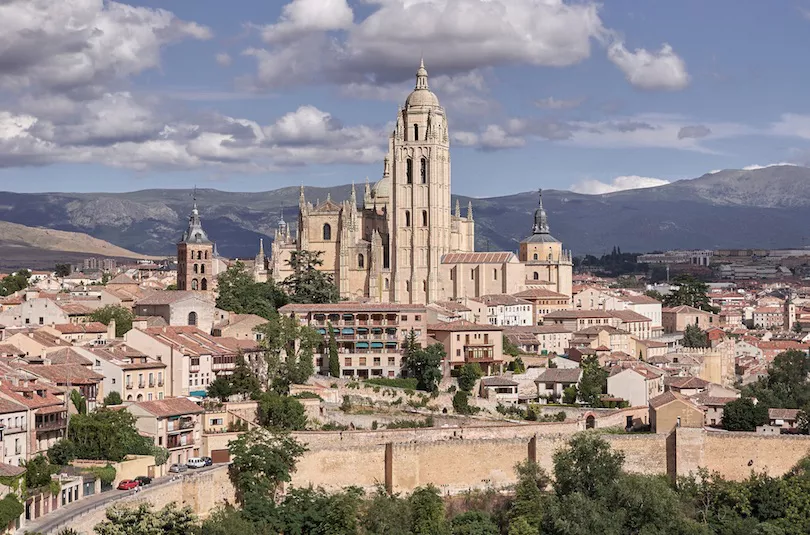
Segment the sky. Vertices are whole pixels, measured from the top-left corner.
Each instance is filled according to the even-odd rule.
[[[378,180],[397,109],[413,87],[415,72],[422,57],[430,75],[429,84],[447,110],[451,141],[453,192],[480,198],[545,188],[597,193],[659,185],[721,169],[810,162],[810,100],[806,96],[810,76],[805,57],[810,45],[810,0],[644,0],[356,0],[143,0],[124,3],[96,0],[6,0],[0,3],[0,190],[24,192],[57,191],[129,191],[142,189],[203,187],[237,191],[265,191],[298,184],[324,186]]]

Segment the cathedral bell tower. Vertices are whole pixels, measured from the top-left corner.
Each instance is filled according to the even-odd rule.
[[[403,303],[426,303],[437,300],[439,293],[439,266],[443,255],[451,251],[450,172],[449,141],[445,110],[441,107],[436,96],[429,88],[427,71],[423,61],[417,71],[415,87],[398,113],[395,130],[390,137],[388,160],[391,166],[392,211],[391,215],[393,235],[391,257],[393,278],[391,301]]]
[[[189,217],[188,227],[177,244],[177,290],[210,291],[214,289],[216,278],[213,268],[214,244],[208,237],[202,226],[195,195],[193,208]]]

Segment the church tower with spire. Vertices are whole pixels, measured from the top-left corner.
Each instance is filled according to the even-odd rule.
[[[561,242],[550,234],[548,216],[543,204],[542,189],[539,193],[538,207],[535,211],[531,235],[521,241],[519,248],[519,259],[526,267],[526,284],[530,287],[542,287],[555,292],[571,296],[572,288],[573,265],[571,252],[562,248]]]
[[[208,237],[203,227],[197,205],[195,192],[193,207],[188,222],[188,226],[177,245],[177,290],[184,290],[205,292],[214,290],[216,283],[216,275],[214,271],[214,244]]]

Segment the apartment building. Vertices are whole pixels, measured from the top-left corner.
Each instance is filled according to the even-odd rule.
[[[8,399],[0,398],[0,452],[2,452],[2,463],[19,467],[28,457],[28,423],[27,416],[28,410],[26,406]]]
[[[520,298],[505,294],[489,294],[476,298],[472,298],[468,301],[477,301],[482,303],[486,308],[486,318],[488,323],[492,325],[503,326],[527,326],[533,324],[533,307],[531,302]]]
[[[620,324],[621,320],[613,316],[611,312],[600,310],[559,310],[546,315],[544,319],[544,324],[560,325],[572,331],[578,331],[592,326],[605,325],[616,327]]]
[[[442,370],[445,375],[467,363],[478,363],[485,375],[495,375],[502,372],[503,364],[503,328],[492,325],[478,324],[463,320],[458,320],[453,322],[432,324],[427,326],[427,333],[444,346],[446,357]]]
[[[170,453],[169,464],[174,463],[185,464],[189,458],[200,456],[202,428],[201,415],[205,412],[199,405],[184,397],[150,401],[138,402],[127,405],[126,409],[136,417],[136,427],[141,434],[153,439],[154,445],[168,449]]]
[[[530,302],[533,308],[533,322],[538,325],[543,323],[546,315],[559,310],[567,310],[571,308],[571,298],[564,294],[559,293],[543,288],[532,288],[513,294],[514,297]]]
[[[122,343],[117,343],[103,348],[95,348],[87,351],[92,362],[93,369],[104,376],[103,384],[105,393],[118,392],[124,401],[147,401],[160,400],[166,397],[166,364],[151,358],[141,351]]]
[[[401,372],[403,355],[407,334],[413,330],[420,345],[426,345],[427,311],[425,305],[411,304],[343,302],[333,304],[288,304],[279,309],[280,313],[296,319],[303,325],[311,326],[324,336],[324,348],[314,356],[316,372],[327,373],[329,366],[327,329],[331,326],[337,343],[342,377],[397,377]]]
[[[56,442],[65,437],[67,424],[67,406],[61,391],[50,386],[42,383],[35,378],[23,379],[15,376],[9,381],[0,382],[0,399],[11,401],[26,408],[25,422],[28,427],[26,447],[30,458],[40,453],[44,453]]]

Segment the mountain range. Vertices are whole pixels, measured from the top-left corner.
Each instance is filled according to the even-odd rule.
[[[723,170],[657,187],[591,195],[559,190],[543,190],[543,199],[553,234],[577,255],[606,253],[615,245],[626,251],[708,248],[777,248],[810,246],[810,168],[782,165],[750,170]],[[119,193],[0,193],[0,221],[84,233],[138,253],[170,256],[186,224],[192,201],[191,190],[161,189]],[[225,257],[250,257],[256,254],[260,237],[268,241],[281,216],[293,224],[297,220],[299,187],[286,187],[270,191],[243,193],[206,189],[196,190],[204,227]],[[457,196],[465,215],[468,201],[472,201],[478,250],[516,250],[520,240],[530,233],[537,200],[536,191],[483,199]],[[327,188],[305,188],[309,201],[349,198],[350,185]]]

